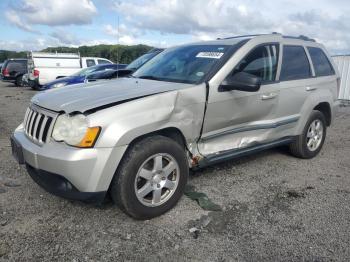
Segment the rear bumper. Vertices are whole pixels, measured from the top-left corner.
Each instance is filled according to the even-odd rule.
[[[72,200],[78,200],[91,203],[101,203],[104,199],[107,191],[95,192],[82,192],[75,188],[74,185],[65,178],[57,174],[51,173],[43,170],[37,169],[27,164],[26,163],[26,168],[28,173],[35,182],[44,189],[49,192],[57,196]]]
[[[1,76],[0,80],[4,81],[5,82],[13,82],[17,79],[16,78],[12,77],[7,77]]]

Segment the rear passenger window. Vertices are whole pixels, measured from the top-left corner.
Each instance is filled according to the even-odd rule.
[[[92,59],[87,59],[86,61],[87,67],[95,66],[95,61]]]
[[[111,64],[108,60],[98,59],[98,64]]]
[[[308,49],[314,68],[316,76],[327,76],[335,74],[334,70],[327,57],[323,51],[321,50],[323,49],[312,47],[308,47]]]
[[[264,81],[274,81],[276,76],[278,60],[278,45],[267,45],[263,46],[260,46],[256,48],[251,52],[242,60],[240,62],[235,68],[232,73],[234,76],[236,73],[243,72],[251,74],[261,78],[263,82]]]
[[[283,58],[281,70],[280,79],[282,81],[294,80],[303,79],[311,77],[311,71],[309,61],[305,52],[304,48],[301,46],[291,46],[285,45],[283,48]]]

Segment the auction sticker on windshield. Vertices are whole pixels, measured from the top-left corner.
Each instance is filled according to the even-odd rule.
[[[201,52],[197,54],[196,57],[201,58],[207,58],[216,59],[220,59],[224,53],[222,52]]]

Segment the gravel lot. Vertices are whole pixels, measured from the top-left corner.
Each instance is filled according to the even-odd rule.
[[[341,108],[332,128],[328,130],[325,146],[318,157],[312,160],[302,160],[291,157],[285,148],[271,150],[252,156],[214,166],[197,172],[191,176],[189,184],[194,185],[198,191],[206,193],[213,201],[223,207],[222,212],[208,212],[203,210],[193,201],[184,196],[176,207],[165,215],[149,221],[136,221],[128,217],[111,203],[98,206],[65,200],[47,193],[32,181],[23,168],[18,166],[11,156],[9,138],[10,134],[22,120],[29,101],[35,92],[26,88],[19,88],[0,82],[0,261],[126,261],[278,261],[350,261],[350,108]],[[201,230],[194,233],[189,230],[194,227]]]

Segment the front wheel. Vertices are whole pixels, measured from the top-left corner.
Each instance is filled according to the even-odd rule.
[[[149,219],[160,215],[173,208],[183,194],[189,173],[188,163],[184,148],[172,139],[161,136],[153,136],[144,139],[131,146],[124,157],[112,181],[110,193],[114,201],[129,215],[137,219]]]
[[[297,137],[295,141],[290,145],[290,150],[293,155],[300,158],[309,159],[315,157],[321,150],[325,140],[326,134],[326,121],[324,115],[319,111],[314,110],[312,113],[304,128],[303,133]]]

